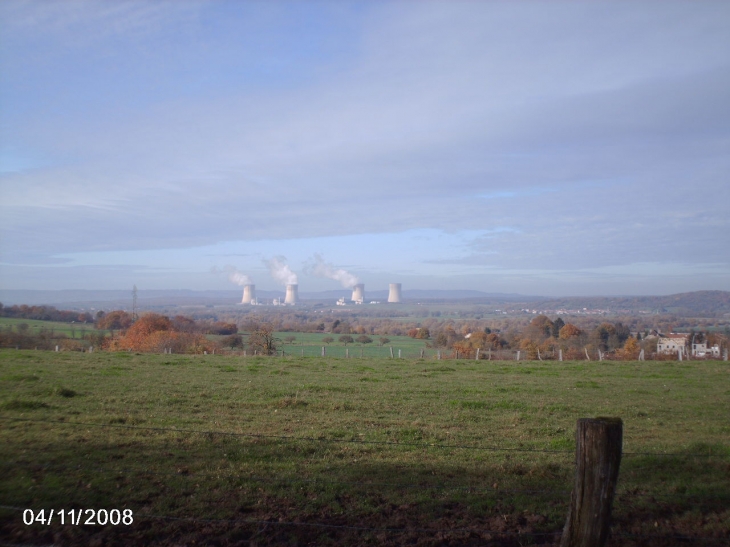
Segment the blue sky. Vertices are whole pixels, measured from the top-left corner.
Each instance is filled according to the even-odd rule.
[[[356,275],[372,290],[402,281],[404,288],[470,289],[547,295],[660,294],[707,289],[730,290],[730,5],[726,2],[285,2],[191,1],[41,2],[6,0],[0,4],[0,280],[4,289],[234,288],[225,273],[232,267],[249,275],[262,290],[278,287],[264,261],[281,256],[299,276],[300,291],[334,289],[339,283],[306,272],[314,254]]]

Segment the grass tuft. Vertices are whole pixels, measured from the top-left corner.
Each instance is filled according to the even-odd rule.
[[[66,398],[70,398],[74,397],[79,394],[74,390],[62,387],[60,387],[55,390],[56,394],[62,397]]]
[[[4,410],[31,410],[44,409],[51,408],[49,404],[42,402],[38,401],[22,400],[15,399],[8,402],[3,405]]]

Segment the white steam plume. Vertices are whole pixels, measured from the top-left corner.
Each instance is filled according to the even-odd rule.
[[[343,269],[337,268],[332,264],[326,263],[321,255],[315,254],[313,259],[306,265],[306,272],[316,276],[335,280],[341,283],[343,287],[350,288],[359,283],[358,277]]]
[[[226,266],[223,270],[228,276],[228,280],[233,283],[242,287],[245,285],[251,285],[253,282],[249,276],[244,273],[240,272],[232,266]]]
[[[273,278],[285,285],[294,284],[298,283],[297,275],[292,271],[286,263],[286,258],[280,256],[268,260],[264,260],[265,265],[268,267]]]

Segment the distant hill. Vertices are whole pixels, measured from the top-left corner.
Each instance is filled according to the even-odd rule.
[[[601,309],[616,313],[650,312],[713,317],[730,314],[730,291],[699,291],[663,296],[574,297],[549,298],[516,294],[490,293],[473,290],[415,290],[403,290],[403,302],[459,303],[477,305],[496,305],[502,308],[525,308],[545,310],[572,309]],[[39,305],[51,305],[61,309],[131,309],[132,298],[131,290],[0,290],[0,302],[7,306],[16,304]],[[240,302],[243,291],[235,289],[199,291],[182,289],[160,290],[139,290],[138,295],[138,306],[143,310],[181,306],[229,306]],[[344,297],[349,300],[351,292],[348,288],[316,292],[299,292],[302,302],[315,301],[334,303],[338,298]],[[269,301],[278,297],[283,298],[285,293],[283,288],[278,291],[257,290],[257,296],[262,301]],[[366,286],[365,301],[387,301],[388,290],[368,291]]]
[[[0,290],[0,301],[5,305],[23,304],[32,305],[50,305],[68,308],[131,308],[132,297],[131,290]],[[179,289],[169,290],[138,290],[138,306],[148,309],[160,306],[231,305],[241,301],[242,290],[238,289],[202,291]],[[449,301],[458,300],[508,302],[522,302],[538,300],[542,297],[511,294],[488,293],[474,290],[405,290],[402,294],[404,300],[409,301],[430,300]],[[301,300],[330,301],[334,302],[341,297],[349,298],[353,292],[349,289],[343,289],[313,292],[300,291],[299,295]],[[283,287],[278,291],[257,290],[257,297],[261,300],[269,300],[286,295]],[[366,287],[365,295],[366,301],[376,300],[386,302],[388,295],[388,290],[368,291]]]
[[[642,311],[650,311],[658,313],[672,313],[680,315],[692,315],[705,314],[716,316],[730,313],[730,291],[696,291],[663,296],[588,297],[569,297],[540,300],[530,304],[531,307],[538,307],[542,309],[605,309],[617,312],[623,310],[635,312]]]

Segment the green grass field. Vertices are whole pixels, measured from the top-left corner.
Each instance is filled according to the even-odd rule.
[[[279,340],[278,348],[285,351],[285,355],[304,357],[320,357],[322,348],[324,345],[327,357],[345,358],[348,354],[350,357],[379,358],[389,358],[391,346],[396,358],[400,349],[402,358],[418,358],[422,349],[425,357],[431,357],[436,355],[436,350],[426,348],[426,340],[419,340],[404,336],[384,336],[391,341],[383,346],[379,346],[380,335],[369,335],[373,342],[364,344],[358,343],[344,344],[338,341],[340,334],[300,333],[276,332],[276,336]],[[328,344],[322,341],[325,337],[331,337],[335,341]],[[287,337],[296,337],[296,341],[290,342],[286,341]],[[353,333],[352,338],[356,339],[359,335]]]
[[[554,545],[565,519],[572,482],[575,422],[580,417],[618,416],[624,419],[624,449],[610,545],[674,545],[678,535],[730,541],[730,366],[724,362],[513,362],[258,357],[62,353],[4,350],[0,352],[0,452],[3,469],[0,484],[0,505],[12,508],[50,509],[131,508],[136,518],[131,526],[23,525],[21,510],[0,509],[0,535],[20,544],[78,544],[345,545]]]
[[[27,325],[29,334],[35,335],[42,330],[51,331],[55,334],[63,334],[70,338],[81,338],[86,334],[97,332],[93,324],[59,322],[1,317],[0,318],[0,328],[6,327],[10,327],[16,330],[18,325],[23,324]]]

